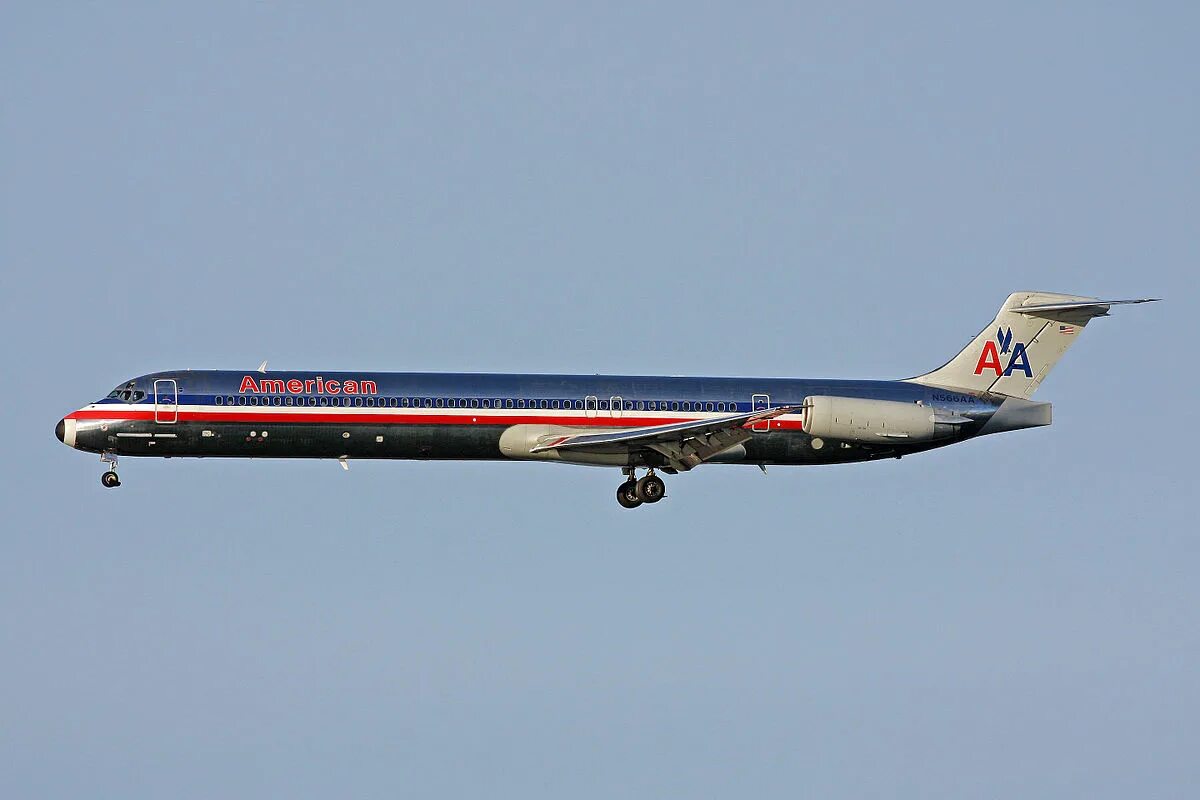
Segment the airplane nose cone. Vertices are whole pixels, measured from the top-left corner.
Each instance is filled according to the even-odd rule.
[[[65,420],[60,420],[57,424],[55,428],[55,434],[59,441],[65,443]]]

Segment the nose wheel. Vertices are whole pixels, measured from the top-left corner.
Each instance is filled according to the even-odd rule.
[[[665,483],[652,470],[645,476],[640,479],[636,478],[633,468],[627,468],[623,470],[628,479],[617,488],[617,501],[624,508],[635,508],[645,503],[651,504],[656,503],[665,497]]]
[[[115,488],[121,485],[119,477],[116,471],[117,459],[115,455],[105,453],[101,455],[101,461],[109,465],[111,467],[101,475],[101,482],[104,487],[109,488]]]

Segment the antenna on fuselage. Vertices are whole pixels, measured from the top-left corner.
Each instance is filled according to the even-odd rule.
[[[256,370],[261,373],[266,373],[267,369],[268,360],[263,360]]]

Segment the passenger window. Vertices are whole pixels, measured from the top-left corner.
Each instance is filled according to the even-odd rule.
[[[671,404],[671,410],[674,411],[678,411],[679,409],[679,402],[677,401],[672,401]]]
[[[506,408],[510,409],[514,408],[514,401],[511,399],[506,399],[505,404]]]
[[[401,407],[407,408],[409,405],[409,398],[405,397],[400,398],[400,403]]]
[[[225,399],[221,396],[216,396],[215,399],[215,404],[218,405],[223,405],[223,399]]]
[[[548,407],[548,401],[544,399],[542,399],[539,403],[541,409],[547,409]]]
[[[607,410],[608,408],[608,400],[602,400],[599,402],[599,406],[601,410]]]
[[[490,400],[485,398],[482,402],[482,407],[485,408],[489,408],[491,407]]]
[[[274,396],[272,401],[274,406],[281,406],[283,402],[283,398],[280,396]]]
[[[523,399],[519,399],[518,402],[518,408],[523,410],[526,406],[526,401]]]
[[[556,399],[552,401],[551,405],[553,409],[559,409],[560,405],[560,401]]]
[[[444,398],[437,398],[435,403],[436,407],[441,408],[445,407],[445,402]]]
[[[584,407],[582,400],[574,400],[574,408],[577,410],[582,410]]]
[[[471,407],[474,408],[479,408],[479,401],[477,398],[473,398],[472,400],[471,398]]]
[[[715,408],[714,403],[710,402],[708,402],[706,406],[707,410],[707,411],[711,412],[715,410]]]
[[[320,406],[324,407],[328,406],[328,397],[321,396],[318,401]]]

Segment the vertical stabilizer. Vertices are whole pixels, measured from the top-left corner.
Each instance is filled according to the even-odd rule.
[[[1093,318],[1107,315],[1112,305],[1148,302],[1152,300],[1100,300],[1095,298],[1044,292],[1016,292],[1009,296],[991,323],[965,348],[948,363],[936,370],[908,380],[920,384],[974,391],[990,392],[1028,399],[1069,347],[1078,339],[1087,323]]]

